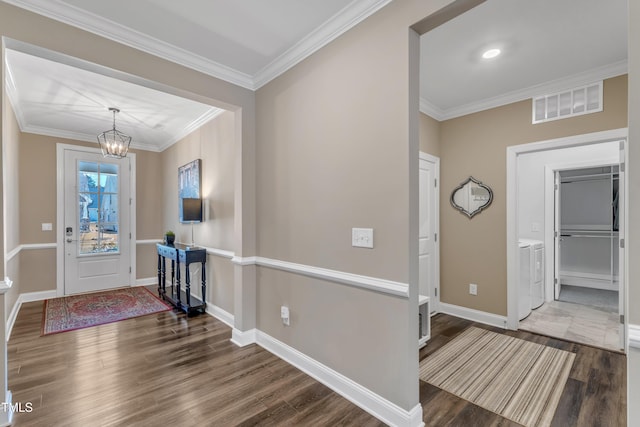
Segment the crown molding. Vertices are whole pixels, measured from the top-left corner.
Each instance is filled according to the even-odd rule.
[[[157,39],[68,4],[64,4],[58,0],[1,0],[7,3],[81,29],[122,44],[151,54],[178,64],[204,73],[236,85],[253,90],[253,78],[248,75],[232,68],[187,51],[183,49]]]
[[[254,76],[242,72],[134,30],[58,0],[1,0],[7,3],[98,35],[130,47],[140,50],[250,90],[256,90],[297,64],[392,1],[393,0],[354,0],[325,23],[262,69]]]
[[[367,0],[363,1],[354,1],[337,13],[326,22],[294,45],[273,61],[256,73],[254,77],[254,90],[258,89],[285,72],[361,22],[391,2],[393,0]]]
[[[182,131],[177,134],[165,143],[159,146],[152,144],[132,141],[130,147],[136,149],[155,152],[162,152],[225,111],[217,108],[211,108],[204,114],[184,127]],[[97,143],[96,135],[68,131],[47,127],[38,126],[26,124],[18,118],[18,111],[16,114],[17,120],[21,132],[80,141],[93,143]],[[16,111],[15,105],[20,105],[10,94],[10,102]]]
[[[96,135],[90,135],[82,133],[76,132],[67,131],[48,127],[26,124],[20,127],[21,132],[53,137],[94,143],[98,144],[96,137]]]
[[[98,144],[96,137],[96,135],[92,135],[46,127],[30,125],[20,126],[21,132],[34,134],[58,138],[62,138],[77,141],[81,141]],[[155,152],[161,152],[162,150],[156,146],[151,144],[131,142],[130,148]]]
[[[438,121],[442,121],[445,120],[445,113],[444,111],[427,100],[421,97],[420,102],[419,110],[423,113],[432,118]]]
[[[208,109],[205,113],[184,127],[181,132],[178,133],[169,140],[168,142],[157,147],[152,151],[157,151],[161,152],[173,145],[184,138],[191,133],[198,129],[205,124],[212,120],[226,111],[226,110],[213,107]]]
[[[25,123],[26,123],[23,112],[20,105],[18,92],[10,69],[8,65],[5,67],[7,74],[6,84],[5,86],[8,99],[13,111],[17,121],[18,125],[21,130],[25,127]]]
[[[439,121],[443,121],[486,110],[556,92],[622,75],[628,73],[628,60],[621,61],[563,78],[541,84],[510,92],[494,97],[461,106],[443,110],[436,107],[428,101],[421,97],[420,102],[420,111]],[[436,113],[439,117],[432,115]]]

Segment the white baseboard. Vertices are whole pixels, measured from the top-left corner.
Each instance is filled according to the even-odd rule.
[[[476,322],[505,329],[507,324],[507,317],[494,314],[451,304],[440,302],[438,312],[462,318]]]
[[[234,327],[234,315],[215,305],[207,302],[206,312],[217,319],[221,321],[227,325],[232,328]]]
[[[392,426],[401,426],[416,427],[424,425],[422,419],[422,407],[419,403],[410,411],[406,411],[393,403],[341,374],[315,360],[282,342],[261,331],[257,331],[257,343],[262,347],[301,370],[385,423]]]
[[[252,329],[247,331],[241,331],[233,327],[231,342],[240,347],[243,347],[252,344],[256,343],[256,329]]]
[[[10,390],[7,390],[5,400],[4,398],[6,404],[7,410],[0,410],[0,427],[7,427],[13,425],[13,419],[14,411],[8,409],[13,404],[12,398],[12,394]]]
[[[40,301],[57,297],[57,293],[56,290],[51,290],[49,291],[45,291],[25,293],[20,294],[20,299],[21,303]]]
[[[235,323],[234,315],[230,313],[216,305],[206,301],[206,312],[210,315],[221,321],[230,327],[234,329],[234,321]],[[157,279],[155,276],[154,278],[138,279],[135,286],[157,285]],[[201,299],[200,295],[198,295],[193,292],[191,292],[192,299],[193,298]]]
[[[21,302],[19,297],[18,299],[14,304],[12,309],[7,320],[5,332],[6,332],[6,341],[8,342],[10,338],[11,334],[13,328],[22,303]]]
[[[136,279],[135,284],[132,286],[140,286],[157,285],[158,281],[157,276],[153,277]]]
[[[55,290],[45,291],[26,293],[20,294],[13,307],[9,316],[7,320],[6,329],[6,339],[8,342],[18,314],[22,304],[24,303],[31,302],[41,301],[52,298],[56,298],[57,294]]]
[[[566,271],[560,271],[560,284],[587,288],[607,290],[617,291],[620,289],[618,276],[614,276],[601,274],[594,274]]]

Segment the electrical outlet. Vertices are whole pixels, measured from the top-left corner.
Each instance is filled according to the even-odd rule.
[[[477,295],[477,284],[469,284],[469,293],[472,295]]]
[[[282,321],[285,326],[289,326],[290,324],[290,317],[289,308],[285,306],[281,306],[281,317]]]

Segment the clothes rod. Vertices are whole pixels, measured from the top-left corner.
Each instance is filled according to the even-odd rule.
[[[602,180],[619,179],[619,175],[618,171],[613,173],[609,173],[605,175],[600,174],[598,175],[587,175],[573,176],[561,177],[561,183],[569,183],[587,181]]]
[[[567,237],[588,238],[611,238],[616,237],[613,233],[609,235],[597,235],[577,234],[561,234],[560,237]]]

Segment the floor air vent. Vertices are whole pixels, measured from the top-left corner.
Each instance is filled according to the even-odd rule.
[[[602,93],[603,81],[565,91],[543,96],[537,97],[533,99],[533,106],[532,123],[534,124],[602,111],[603,97]]]

